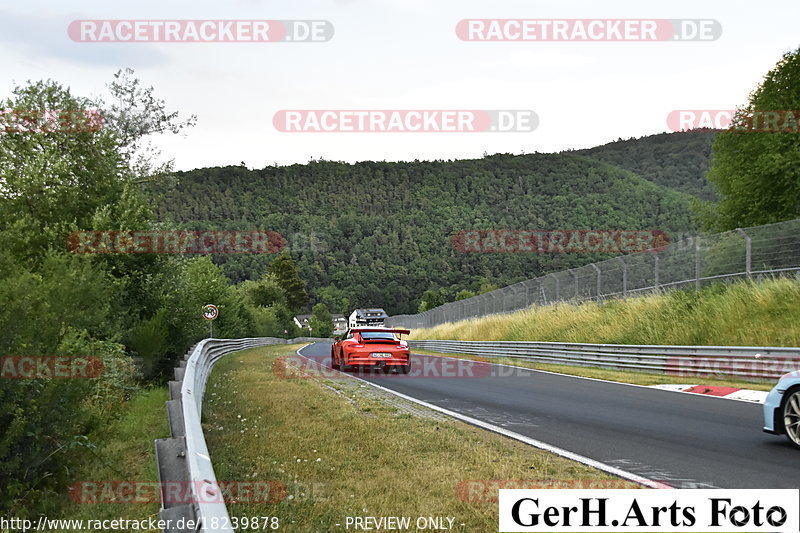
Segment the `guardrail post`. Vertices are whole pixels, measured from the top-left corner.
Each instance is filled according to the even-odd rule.
[[[599,300],[601,296],[601,270],[595,263],[591,263],[592,268],[593,267],[597,274],[596,287],[596,298],[599,302]]]
[[[627,294],[628,280],[627,271],[628,271],[626,262],[624,261],[623,257],[619,256],[616,258],[622,263],[623,269],[622,273],[623,295],[623,299],[627,299]]]
[[[744,238],[745,242],[746,256],[745,261],[746,273],[748,278],[752,278],[752,242],[751,237],[747,234],[745,230],[741,228],[736,228],[736,231]]]
[[[698,291],[701,287],[701,278],[700,280],[701,272],[701,267],[700,244],[700,236],[696,235],[694,239],[695,249],[695,287]]]

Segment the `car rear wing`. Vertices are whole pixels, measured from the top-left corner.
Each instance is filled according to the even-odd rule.
[[[353,328],[350,333],[365,332],[372,332],[391,333],[403,335],[403,334],[407,335],[410,334],[410,330],[406,329],[388,329],[380,328],[382,329],[370,328]]]

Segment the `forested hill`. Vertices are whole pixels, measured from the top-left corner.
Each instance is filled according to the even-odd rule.
[[[186,229],[254,229],[275,230],[287,237],[313,301],[325,301],[335,313],[363,305],[383,306],[391,313],[416,312],[423,291],[440,287],[446,299],[463,289],[477,291],[491,285],[501,286],[549,272],[608,257],[600,254],[556,253],[461,253],[453,249],[450,238],[458,229],[659,229],[674,233],[690,228],[689,196],[658,186],[634,174],[610,165],[571,154],[535,154],[531,155],[496,155],[477,160],[419,162],[365,162],[354,164],[323,161],[251,171],[243,167],[205,168],[177,174],[176,187],[166,193],[158,209],[161,220]],[[233,281],[260,278],[271,256],[215,255]]]
[[[715,136],[715,132],[701,131],[686,132],[657,134],[636,139],[621,140],[592,148],[566,153],[573,153],[604,161],[629,170],[657,184],[691,194],[705,200],[713,199],[713,190],[705,176],[710,164],[711,147]]]

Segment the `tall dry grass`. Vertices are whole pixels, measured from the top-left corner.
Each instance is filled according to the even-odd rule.
[[[761,282],[741,281],[729,284],[716,284],[698,291],[675,291],[654,295],[598,303],[592,302],[577,304],[562,303],[548,306],[538,306],[510,314],[473,319],[413,331],[411,339],[492,340],[527,340],[596,343],[688,345],[800,346],[800,282],[788,279],[774,279]]]

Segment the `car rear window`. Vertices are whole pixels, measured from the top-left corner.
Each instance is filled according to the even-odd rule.
[[[361,332],[361,337],[365,340],[396,340],[394,334],[387,332]]]

